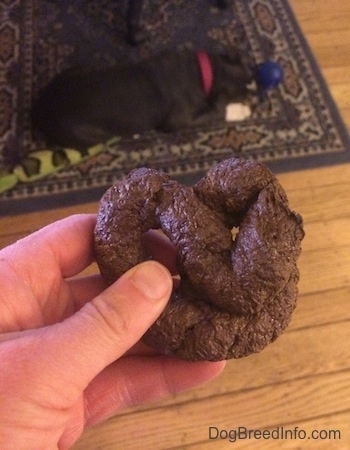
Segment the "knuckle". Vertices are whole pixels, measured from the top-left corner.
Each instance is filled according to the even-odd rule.
[[[121,340],[123,336],[127,335],[130,331],[131,327],[131,317],[127,314],[127,310],[123,309],[124,310],[119,309],[115,304],[112,304],[104,299],[102,296],[97,296],[90,304],[93,311],[93,315],[97,320],[101,329],[112,339],[116,341]]]

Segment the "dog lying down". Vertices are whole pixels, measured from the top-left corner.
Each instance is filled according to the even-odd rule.
[[[200,125],[213,121],[224,120],[231,115],[233,110],[227,110],[227,104],[244,102],[248,96],[248,84],[253,80],[241,65],[238,55],[218,55],[184,50],[179,52],[164,52],[138,64],[118,65],[101,69],[71,69],[58,76],[42,93],[33,108],[33,125],[43,136],[48,144],[80,149],[86,148],[109,139],[114,136],[131,136],[153,130],[164,132],[172,132],[188,127]],[[247,107],[243,107],[243,114],[248,115]]]

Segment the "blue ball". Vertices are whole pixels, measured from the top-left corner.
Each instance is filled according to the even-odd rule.
[[[259,87],[264,90],[275,89],[282,81],[284,76],[282,67],[277,63],[273,61],[267,61],[262,63],[257,66],[256,75],[256,80]]]

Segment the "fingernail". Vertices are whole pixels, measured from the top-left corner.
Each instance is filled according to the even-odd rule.
[[[142,263],[135,268],[132,278],[134,284],[150,301],[158,301],[170,294],[172,285],[172,279],[170,274],[165,267],[164,267],[159,263],[152,261],[147,261],[149,262]]]

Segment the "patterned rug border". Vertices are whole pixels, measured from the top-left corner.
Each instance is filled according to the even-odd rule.
[[[63,172],[50,175],[44,179],[29,183],[20,183],[14,188],[0,194],[0,214],[3,215],[37,211],[43,209],[60,207],[98,200],[107,187],[133,167],[143,166],[143,155],[139,156],[135,160],[127,162],[125,168],[117,161],[121,153],[118,140],[113,140],[99,147],[97,154],[102,168],[106,168],[111,162],[112,171],[101,170],[90,175],[89,161],[80,163],[79,170],[73,165],[67,168]],[[288,15],[289,26],[293,29],[312,72],[317,81],[324,102],[327,106],[330,117],[335,125],[343,148],[335,150],[304,154],[299,158],[298,153],[308,153],[302,149],[296,149],[294,154],[288,155],[287,151],[276,159],[262,159],[275,173],[327,166],[343,163],[350,161],[350,143],[349,134],[341,117],[308,43],[305,38],[290,6],[286,1],[271,0],[271,6],[275,12],[280,8],[279,16]],[[205,162],[199,156],[193,159],[191,167],[179,158],[174,164],[174,155],[162,155],[161,140],[159,146],[160,159],[154,162],[168,168],[167,161],[171,164],[169,172],[176,179],[187,184],[193,184],[214,163],[227,157],[234,156],[231,148],[209,154]],[[256,0],[240,3],[241,8],[252,8],[264,1]],[[243,157],[259,159],[253,152],[246,151],[239,155]],[[156,147],[158,136],[152,142],[152,136],[148,138]],[[55,194],[55,188],[59,184],[61,191]],[[84,174],[84,163],[87,167],[86,178]],[[190,141],[188,145],[192,146],[194,151],[194,146]],[[174,136],[175,141],[182,139]],[[29,8],[29,14],[34,12]],[[28,17],[23,19],[29,21]]]
[[[286,10],[288,10],[289,18],[294,28],[298,33],[298,37],[303,47],[314,73],[317,77],[323,95],[331,114],[338,126],[338,130],[344,144],[344,151],[337,154],[337,158],[335,160],[333,154],[325,154],[303,159],[299,160],[294,160],[292,165],[287,164],[287,166],[281,165],[279,161],[269,162],[269,167],[277,173],[328,166],[350,162],[350,132],[347,128],[334,99],[331,94],[327,83],[320,70],[319,66],[308,42],[304,35],[291,7],[286,0],[285,5]]]

